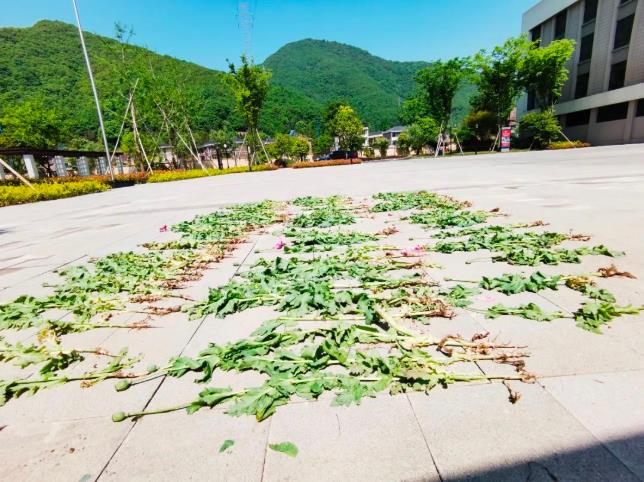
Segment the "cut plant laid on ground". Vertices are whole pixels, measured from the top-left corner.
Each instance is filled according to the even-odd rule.
[[[337,406],[360,404],[365,398],[387,393],[430,392],[434,387],[479,381],[532,383],[536,377],[527,370],[527,347],[490,339],[490,333],[435,335],[435,323],[452,324],[467,312],[482,312],[490,321],[507,316],[540,322],[571,321],[586,331],[597,333],[618,317],[637,314],[644,308],[620,305],[613,294],[601,286],[601,278],[634,276],[613,266],[584,274],[515,273],[472,280],[450,280],[432,258],[438,253],[473,252],[487,256],[468,260],[526,266],[580,262],[583,256],[619,256],[603,245],[563,244],[588,242],[589,236],[545,231],[543,222],[503,225],[490,223],[501,219],[498,210],[482,211],[447,196],[425,192],[381,193],[361,202],[339,196],[324,198],[305,196],[288,203],[265,202],[235,205],[172,226],[169,240],[146,243],[140,250],[113,254],[59,271],[60,282],[47,287],[49,295],[38,297],[24,295],[0,306],[0,331],[10,333],[33,329],[39,334],[28,342],[14,343],[0,338],[0,361],[26,371],[25,375],[1,381],[1,403],[69,382],[79,382],[88,387],[107,380],[116,380],[116,392],[123,392],[165,377],[169,380],[190,376],[200,385],[179,405],[144,411],[119,411],[112,416],[115,422],[182,409],[190,413],[222,405],[228,415],[253,415],[259,422],[272,416],[280,407],[299,399],[314,400],[326,393],[332,394],[331,403]],[[72,333],[101,329],[150,330],[162,316],[175,312],[173,323],[221,323],[221,319],[247,311],[256,321],[249,333],[224,343],[207,342],[196,354],[171,357],[163,365],[134,370],[147,356],[128,357],[125,350],[115,355],[100,349],[75,349],[68,344]],[[280,237],[267,258],[254,257],[242,263],[228,281],[211,288],[204,299],[193,300],[182,291],[240,247],[252,233]],[[499,302],[487,307],[476,306],[485,291],[507,296],[523,293],[556,293],[563,288],[576,291],[585,300],[573,312],[548,311],[535,302],[516,304]],[[391,245],[389,237],[414,224],[423,227],[432,241],[425,246]],[[247,386],[220,384],[217,372],[254,372],[260,382]],[[267,320],[248,311],[263,306],[276,313]],[[115,322],[115,314],[144,317],[135,323]],[[471,363],[492,362],[485,370],[472,372]],[[233,440],[225,440],[219,451],[230,452]],[[512,403],[519,400],[519,393],[508,387]],[[78,368],[91,361],[94,368],[83,373]],[[491,367],[508,364],[514,371]],[[284,444],[284,454],[297,453]],[[372,229],[360,229],[365,221]]]

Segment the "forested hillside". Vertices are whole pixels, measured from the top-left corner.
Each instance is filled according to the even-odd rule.
[[[188,111],[192,129],[202,134],[228,123],[233,128],[242,127],[241,120],[234,111],[234,97],[223,81],[223,74],[191,63],[160,55],[145,49],[129,45],[125,47],[125,70],[122,59],[122,45],[113,39],[87,34],[86,39],[103,105],[108,132],[112,138],[117,134],[127,102],[128,86],[137,78],[141,77],[137,91],[142,97],[154,91],[161,97],[163,89],[170,97],[183,96],[182,107]],[[95,138],[97,122],[95,111],[76,29],[72,25],[51,21],[42,21],[29,28],[0,28],[0,108],[34,98],[42,98],[46,104],[57,109],[69,123],[72,136]],[[290,130],[298,120],[313,121],[319,117],[322,107],[301,94],[276,85],[271,88],[262,122],[262,129],[270,133]],[[149,125],[149,131],[156,131],[160,126]],[[124,74],[124,70],[130,71],[128,79]],[[147,105],[152,110],[156,105]]]
[[[263,63],[273,74],[272,84],[261,121],[261,129],[268,134],[290,131],[300,120],[314,127],[319,126],[325,103],[343,99],[355,108],[362,121],[373,129],[384,129],[400,123],[400,104],[413,91],[415,71],[429,64],[422,62],[398,62],[381,59],[355,47],[327,41],[305,40],[286,45]],[[153,137],[164,134],[162,108],[175,115],[173,122],[182,123],[189,119],[190,127],[198,138],[204,139],[213,130],[226,126],[232,129],[242,128],[242,120],[235,111],[234,99],[222,73],[109,38],[88,34],[86,38],[104,111],[108,135],[112,140],[117,136],[128,99],[127,95],[138,78],[137,105],[143,132]],[[68,144],[82,145],[88,140],[97,140],[97,121],[78,36],[74,26],[56,21],[42,21],[29,28],[0,28],[0,110],[27,100],[38,99],[58,112],[68,125]],[[460,91],[453,104],[462,117],[471,89],[465,88]]]
[[[428,64],[424,62],[395,62],[376,57],[361,49],[335,42],[308,39],[287,44],[263,62],[273,73],[273,81],[292,90],[302,92],[315,101],[324,103],[335,100],[345,100],[355,107],[363,122],[369,123],[372,128],[385,129],[399,122],[399,104],[410,94],[414,85],[413,76],[417,70]]]

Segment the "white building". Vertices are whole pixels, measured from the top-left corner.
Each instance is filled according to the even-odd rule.
[[[566,135],[572,139],[584,140],[596,145],[644,142],[644,0],[543,0],[523,14],[522,30],[534,40],[540,39],[543,45],[560,38],[570,38],[576,40],[576,49],[569,63],[570,77],[564,88],[562,97],[555,107]],[[519,102],[519,117],[534,108],[532,99],[527,96]]]

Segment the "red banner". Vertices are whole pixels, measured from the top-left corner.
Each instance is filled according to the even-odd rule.
[[[511,137],[512,131],[510,127],[503,127],[501,130],[501,152],[508,152],[510,151],[511,143]]]

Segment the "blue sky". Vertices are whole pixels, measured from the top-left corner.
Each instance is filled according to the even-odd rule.
[[[244,0],[253,14],[252,55],[258,63],[287,42],[308,38],[333,40],[357,46],[381,57],[393,60],[430,60],[471,54],[482,48],[489,48],[520,32],[521,14],[538,1],[532,0]],[[77,0],[84,29],[112,37],[114,22],[119,21],[133,27],[136,34],[132,42],[158,52],[219,69],[226,68],[226,58],[237,59],[243,49],[244,41],[238,25],[238,0]],[[74,23],[71,0],[0,0],[0,26],[28,27],[40,19],[55,19]]]

